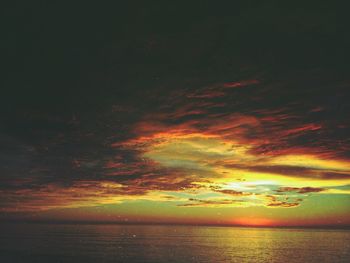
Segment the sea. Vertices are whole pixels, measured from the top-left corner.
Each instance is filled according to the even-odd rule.
[[[150,225],[74,224],[30,224],[9,223],[0,225],[0,263],[33,262],[37,263],[46,262],[95,262],[99,263],[108,262],[178,262],[182,263],[199,262],[208,262],[212,263],[221,262],[253,263],[257,262],[300,263],[329,263],[350,263],[350,230],[346,229],[269,228],[198,226]]]

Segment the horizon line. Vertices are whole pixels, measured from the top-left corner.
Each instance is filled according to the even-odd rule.
[[[163,226],[186,226],[221,227],[235,227],[258,228],[288,228],[315,229],[350,229],[350,225],[343,225],[339,224],[335,225],[253,225],[245,224],[247,225],[239,224],[225,224],[203,223],[192,223],[168,222],[150,222],[120,221],[94,221],[72,220],[54,220],[16,219],[12,220],[6,219],[0,219],[0,223],[11,223],[34,224],[47,224],[78,225],[126,225]]]

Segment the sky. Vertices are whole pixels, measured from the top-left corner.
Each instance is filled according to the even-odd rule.
[[[350,40],[345,9],[338,4],[309,1],[300,5],[269,1],[192,2],[130,1],[111,5],[47,3],[13,3],[3,10],[8,25],[2,45],[4,51],[5,77],[2,81],[0,115],[0,220],[144,223],[237,225],[262,226],[350,226],[350,133],[349,50]]]

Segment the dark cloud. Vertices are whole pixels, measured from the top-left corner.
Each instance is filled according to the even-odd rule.
[[[299,188],[295,187],[281,187],[275,191],[281,193],[290,192],[294,192],[302,194],[311,193],[316,193],[321,192],[326,190],[325,188],[307,187],[303,187]]]
[[[295,203],[281,202],[273,202],[275,203],[271,203],[266,206],[273,207],[284,207],[286,208],[299,206],[299,203]]]

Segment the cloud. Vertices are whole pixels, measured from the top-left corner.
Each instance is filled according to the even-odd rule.
[[[325,180],[346,179],[350,179],[350,172],[348,171],[340,172],[330,171],[327,169],[316,168],[294,165],[270,165],[268,160],[265,165],[234,164],[224,163],[225,167],[232,168],[243,169],[249,171],[264,173],[268,173],[303,178],[312,178]]]
[[[197,199],[191,198],[187,200],[191,203],[188,203],[180,204],[177,206],[186,207],[215,207],[231,205],[238,205],[244,201],[239,200],[223,199],[209,200]]]
[[[219,190],[214,190],[217,192],[222,193],[227,195],[236,196],[248,196],[252,195],[252,193],[242,192],[229,189],[221,189]]]
[[[279,208],[291,208],[299,206],[303,199],[298,197],[294,197],[274,195],[265,195],[266,203],[266,207]]]
[[[295,203],[281,202],[274,202],[269,204],[266,206],[271,207],[280,207],[287,208],[299,206],[299,203]]]
[[[294,192],[302,194],[311,193],[316,193],[321,192],[327,190],[323,188],[311,187],[300,187],[302,188],[294,187],[281,187],[275,191],[280,193],[289,192]]]
[[[242,87],[250,85],[259,84],[259,82],[260,81],[252,79],[254,80],[247,80],[235,82],[230,82],[224,83],[224,87],[227,88],[235,88]]]
[[[3,197],[0,203],[2,212],[35,212],[63,208],[72,208],[96,206],[111,204],[116,204],[130,200],[145,200],[167,202],[183,201],[181,197],[171,196],[164,193],[160,190],[154,190],[151,194],[151,190],[140,186],[130,187],[124,184],[115,183],[108,181],[80,181],[71,186],[67,186],[55,184],[49,184],[38,189],[6,190],[1,190],[0,192]]]
[[[242,205],[286,208],[299,206],[303,201],[293,199],[293,195],[321,192],[326,193],[333,187],[347,184],[350,178],[350,168],[346,153],[348,149],[347,143],[331,144],[334,124],[317,116],[328,109],[323,105],[304,105],[302,101],[291,100],[290,94],[264,81],[250,79],[207,84],[203,87],[179,88],[160,97],[156,91],[151,97],[154,103],[137,106],[113,105],[110,113],[100,116],[98,121],[84,128],[84,117],[75,115],[60,121],[72,128],[69,132],[56,134],[41,147],[31,145],[15,150],[23,155],[16,161],[12,156],[7,167],[3,168],[4,174],[21,174],[16,179],[7,175],[2,186],[3,206],[10,210],[48,209],[72,206],[98,205],[130,199],[163,200],[179,200],[175,197],[157,198],[169,191],[180,193],[209,193],[227,196],[218,200],[194,198],[182,206],[226,206]],[[29,168],[21,171],[17,166]],[[31,175],[24,179],[23,173]],[[311,110],[320,107],[322,111]],[[50,194],[53,188],[56,195]],[[109,187],[108,184],[121,187]],[[281,96],[284,101],[278,101]],[[14,200],[18,201],[14,207]]]

